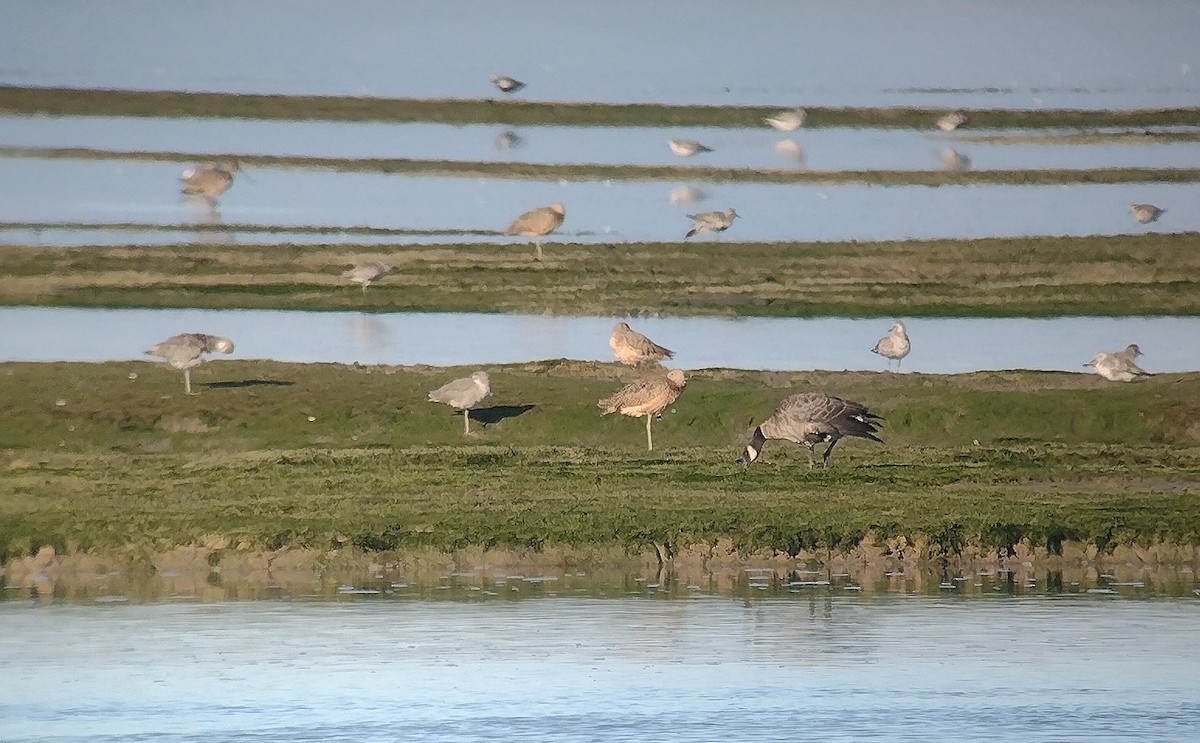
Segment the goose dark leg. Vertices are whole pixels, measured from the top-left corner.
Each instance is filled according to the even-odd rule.
[[[825,451],[823,457],[823,468],[828,470],[829,466],[829,462],[831,453],[838,440],[839,439],[835,439],[831,441],[829,445]]]

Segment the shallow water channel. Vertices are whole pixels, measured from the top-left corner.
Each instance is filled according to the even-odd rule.
[[[463,741],[728,740],[1172,741],[1191,739],[1200,715],[1200,618],[1193,598],[1140,600],[1103,596],[961,598],[852,595],[816,590],[789,598],[743,599],[703,595],[677,599],[561,597],[517,600],[397,600],[355,594],[337,602],[281,601],[80,605],[23,601],[0,602],[0,662],[6,669],[6,691],[0,698],[0,741]]]
[[[612,361],[607,337],[620,318],[513,314],[308,312],[304,311],[0,307],[0,361],[111,361],[148,359],[142,352],[153,343],[180,332],[206,332],[231,337],[237,346],[233,358],[264,358],[294,362],[455,365],[516,363],[549,359]],[[1077,371],[1099,350],[1116,351],[1137,342],[1145,354],[1139,361],[1151,373],[1200,370],[1200,352],[1191,340],[1200,337],[1200,317],[1063,317],[1059,318],[904,318],[914,348],[900,366],[908,372],[944,373],[1013,369]],[[634,328],[677,352],[671,364],[685,369],[726,368],[777,370],[884,370],[886,361],[869,350],[889,330],[892,319],[798,318],[643,317],[627,319]]]

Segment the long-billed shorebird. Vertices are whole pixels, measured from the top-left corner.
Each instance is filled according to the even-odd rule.
[[[191,369],[205,362],[209,354],[216,352],[227,354],[234,352],[234,344],[230,339],[218,336],[201,333],[183,333],[171,337],[149,348],[145,354],[162,358],[172,367],[184,371],[185,385],[185,394],[192,395],[190,380]]]
[[[560,203],[555,203],[548,206],[540,207],[525,212],[518,216],[505,230],[504,234],[510,236],[522,236],[533,237],[536,250],[535,259],[541,262],[542,258],[541,237],[548,235],[561,226],[565,217],[565,207]]]
[[[756,428],[742,454],[741,462],[746,468],[760,457],[765,442],[770,439],[791,441],[806,447],[810,469],[814,464],[814,447],[819,443],[829,443],[822,458],[824,468],[828,468],[831,453],[838,440],[845,436],[864,438],[883,443],[876,435],[881,418],[871,412],[861,403],[821,393],[796,393],[784,399],[769,418]]]
[[[364,297],[368,286],[388,273],[392,268],[391,264],[380,261],[376,261],[356,265],[352,268],[343,272],[342,276],[354,283],[360,283]]]
[[[938,129],[947,132],[953,131],[967,122],[968,118],[963,112],[955,111],[943,115],[936,120],[936,125]]]
[[[677,400],[687,384],[683,370],[673,368],[664,376],[632,382],[611,396],[597,402],[603,416],[618,412],[626,416],[635,417],[645,416],[648,450],[653,451],[651,425],[652,419]]]
[[[1156,221],[1166,210],[1158,207],[1152,204],[1135,204],[1130,205],[1129,209],[1130,213],[1139,223],[1144,224],[1150,223]]]
[[[1083,366],[1092,368],[1093,372],[1102,377],[1111,381],[1129,382],[1139,377],[1154,376],[1137,365],[1135,358],[1143,354],[1137,344],[1131,344],[1123,350],[1116,352],[1097,352],[1089,362]]]
[[[609,344],[615,357],[618,362],[626,365],[635,366],[648,363],[659,363],[662,359],[673,358],[674,352],[652,341],[644,335],[631,329],[628,323],[621,322],[614,327],[609,339]]]
[[[908,355],[911,349],[911,344],[904,323],[897,320],[891,327],[888,335],[878,340],[871,351],[888,359],[888,368],[890,369],[891,361],[895,359],[899,370],[902,359]]]
[[[764,122],[773,128],[780,131],[789,132],[794,131],[804,125],[806,118],[806,111],[801,108],[789,110],[780,112],[774,116],[765,118]]]
[[[695,140],[676,138],[668,139],[668,146],[673,153],[681,157],[690,157],[702,152],[709,152],[713,151],[711,148]]]
[[[735,218],[739,216],[732,207],[724,210],[704,212],[687,215],[689,219],[693,220],[693,226],[685,235],[685,239],[704,232],[721,232],[729,228]]]
[[[234,174],[239,168],[238,162],[233,161],[201,163],[191,168],[186,169],[180,176],[182,194],[200,196],[213,203],[232,185]]]
[[[511,94],[519,91],[525,87],[525,83],[509,76],[501,75],[496,75],[491,77],[491,81],[502,93]]]
[[[489,374],[484,371],[474,371],[471,376],[454,380],[428,393],[428,401],[447,404],[457,410],[462,410],[464,417],[464,434],[470,434],[469,421],[469,411],[475,407],[491,394]]]

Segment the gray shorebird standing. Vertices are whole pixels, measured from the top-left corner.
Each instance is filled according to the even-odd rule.
[[[636,366],[647,363],[656,363],[666,358],[672,358],[675,352],[655,343],[642,334],[632,330],[626,322],[620,322],[614,328],[609,339],[609,345],[617,361],[625,365]]]
[[[910,352],[911,346],[904,323],[897,320],[891,327],[889,334],[880,339],[871,350],[875,353],[888,359],[888,367],[890,370],[891,360],[895,359],[899,370],[902,359]]]
[[[230,339],[218,336],[201,333],[183,333],[170,337],[146,350],[145,354],[162,358],[172,367],[184,371],[185,383],[185,394],[192,395],[190,380],[191,369],[205,362],[209,354],[216,352],[228,354],[233,352],[234,344]]]
[[[791,132],[803,126],[806,120],[806,111],[801,108],[789,110],[780,112],[774,116],[765,118],[764,122],[778,131]]]
[[[457,410],[462,410],[464,417],[464,433],[469,435],[469,411],[491,394],[489,373],[482,371],[474,371],[471,376],[454,380],[428,393],[428,401],[447,404]]]
[[[690,157],[702,152],[709,152],[713,151],[711,148],[695,140],[676,138],[668,139],[668,145],[671,151],[678,156],[683,157]]]
[[[518,216],[505,230],[504,234],[510,236],[522,236],[533,237],[536,250],[535,259],[541,262],[542,258],[541,237],[548,235],[561,226],[565,217],[565,209],[562,203],[555,203],[548,206],[540,207],[525,212]]]
[[[1136,362],[1136,357],[1143,354],[1137,344],[1131,344],[1123,350],[1116,352],[1097,352],[1085,366],[1092,368],[1093,372],[1102,377],[1111,381],[1129,382],[1139,377],[1154,376],[1140,367]]]
[[[787,440],[807,447],[809,467],[814,467],[814,447],[819,443],[829,443],[822,458],[824,468],[828,469],[831,452],[838,441],[845,436],[860,437],[883,443],[876,435],[881,418],[871,412],[861,403],[820,393],[798,393],[785,398],[767,420],[755,428],[750,441],[744,450],[740,461],[745,468],[758,459],[767,440]]]
[[[502,92],[507,94],[511,94],[519,91],[525,87],[525,83],[511,77],[503,75],[496,75],[491,78],[491,82]]]
[[[685,239],[703,232],[711,232],[718,233],[724,231],[730,227],[734,219],[739,216],[732,207],[721,211],[711,211],[687,215],[693,222],[693,226],[685,235]]]
[[[1129,208],[1130,213],[1140,224],[1147,224],[1156,221],[1166,210],[1158,207],[1152,204],[1131,204]]]
[[[198,195],[213,203],[232,185],[234,174],[240,167],[236,161],[225,161],[199,164],[184,171],[180,177],[182,193],[186,195]]]
[[[946,132],[950,132],[965,124],[969,120],[963,112],[955,111],[943,115],[937,119],[936,124],[937,128]]]
[[[651,427],[652,418],[659,415],[679,397],[687,384],[683,370],[673,368],[665,376],[642,380],[630,383],[611,396],[597,402],[603,416],[617,412],[627,416],[634,417],[645,416],[648,450],[653,451]]]
[[[365,297],[367,286],[384,276],[391,270],[392,266],[388,263],[380,261],[356,264],[353,268],[343,272],[342,276],[350,281],[361,285],[362,291]]]

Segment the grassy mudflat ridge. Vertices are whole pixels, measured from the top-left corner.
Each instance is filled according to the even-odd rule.
[[[70,306],[541,312],[610,315],[641,311],[680,315],[719,314],[773,316],[929,316],[1186,315],[1200,314],[1200,233],[1170,235],[830,243],[739,243],[730,247],[716,242],[605,244],[546,244],[544,262],[534,262],[528,244],[451,244],[418,246],[322,245],[99,247],[60,248],[0,246],[0,304]],[[366,296],[339,275],[351,261],[386,260],[396,269],[370,289]]]
[[[1200,169],[1127,167],[1018,170],[819,170],[815,169],[715,167],[691,164],[682,165],[498,162],[372,157],[354,158],[295,155],[269,155],[222,152],[135,151],[88,148],[0,147],[1,157],[32,157],[42,159],[98,160],[183,163],[196,159],[233,159],[246,166],[309,168],[337,171],[430,176],[575,181],[610,180],[630,181],[689,180],[747,183],[793,183],[901,185],[937,186],[958,184],[1047,185],[1180,182],[1189,183],[1200,180]]]
[[[514,125],[563,124],[586,126],[762,126],[762,118],[776,114],[780,107],[540,102],[521,100],[493,100],[409,99],[339,96],[236,95],[211,93],[0,86],[0,113],[72,115],[184,117],[226,117],[266,119],[353,121],[436,121],[448,123],[497,123]],[[1125,111],[1031,110],[971,110],[971,125],[987,128],[1088,127],[1134,127],[1200,125],[1200,108]],[[945,109],[808,107],[806,126],[858,126],[930,128]]]
[[[237,549],[357,547],[366,550],[554,547],[558,545],[677,549],[726,539],[740,550],[850,549],[862,541],[904,537],[937,555],[970,548],[1008,550],[1021,542],[1053,552],[1069,541],[1107,549],[1132,543],[1200,545],[1200,376],[1166,375],[1122,386],[1082,374],[1011,372],[948,376],[870,373],[697,371],[682,397],[655,427],[656,452],[647,453],[641,421],[599,415],[594,403],[632,374],[607,364],[553,361],[490,368],[494,393],[477,416],[487,426],[464,439],[461,416],[425,400],[425,392],[470,369],[367,367],[216,360],[193,375],[199,396],[184,397],[179,373],[151,363],[0,364],[0,490],[0,545],[9,559],[38,548],[155,550],[202,543],[218,534]],[[819,389],[861,400],[885,417],[885,445],[856,440],[839,443],[830,471],[809,470],[802,448],[770,441],[763,460],[744,472],[735,462],[750,428],[792,390]]]

